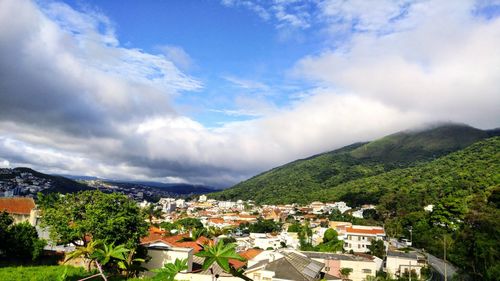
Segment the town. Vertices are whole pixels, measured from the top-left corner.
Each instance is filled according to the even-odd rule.
[[[400,240],[388,237],[382,225],[358,225],[348,221],[340,221],[332,220],[332,214],[339,214],[353,221],[363,221],[363,215],[376,207],[372,205],[368,205],[352,208],[344,202],[323,203],[316,201],[302,207],[296,204],[282,205],[258,205],[251,201],[218,201],[203,195],[191,201],[180,198],[161,198],[158,202],[136,201],[136,205],[150,215],[146,220],[149,224],[149,229],[146,235],[140,239],[141,246],[145,247],[150,260],[142,264],[146,270],[141,276],[151,276],[153,271],[177,260],[186,260],[186,268],[178,273],[178,280],[211,280],[215,271],[218,275],[218,280],[241,280],[225,271],[217,265],[210,270],[202,270],[203,259],[195,255],[208,244],[222,240],[227,243],[234,243],[237,254],[243,258],[242,260],[230,259],[229,263],[235,270],[244,269],[244,275],[254,280],[349,280],[356,281],[371,280],[382,273],[391,276],[423,281],[431,277],[426,255],[422,252],[412,249],[410,239]],[[73,252],[80,245],[76,244],[58,245],[51,240],[49,230],[40,225],[40,211],[32,198],[24,197],[0,198],[0,210],[5,211],[14,218],[15,223],[27,222],[36,227],[39,237],[48,240],[44,250],[67,254]]]

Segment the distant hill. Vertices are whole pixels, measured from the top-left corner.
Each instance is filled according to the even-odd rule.
[[[38,178],[49,180],[52,182],[51,187],[43,191],[43,193],[55,192],[66,193],[71,193],[80,191],[84,190],[88,190],[93,189],[86,185],[67,178],[61,176],[51,175],[45,174],[34,170],[30,168],[22,167],[18,167],[11,170],[13,171],[12,175],[23,173],[30,173],[34,176]]]
[[[263,173],[223,191],[211,194],[210,197],[220,199],[235,199],[254,200],[259,203],[305,203],[318,200],[337,199],[342,196],[333,196],[339,193],[337,187],[359,179],[363,179],[386,173],[395,169],[402,169],[424,164],[456,151],[463,149],[476,142],[499,134],[499,130],[484,131],[466,125],[452,124],[446,124],[422,130],[404,131],[371,142],[354,144],[340,149],[299,160],[290,163]]]
[[[132,187],[133,186],[141,186],[155,189],[159,189],[173,194],[183,195],[192,194],[201,194],[210,193],[216,191],[216,189],[207,186],[199,185],[188,184],[178,183],[179,184],[173,183],[166,183],[143,181],[106,181],[112,184],[124,187],[128,186]]]

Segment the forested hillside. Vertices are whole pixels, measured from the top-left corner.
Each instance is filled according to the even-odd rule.
[[[337,150],[296,161],[263,173],[221,192],[211,194],[210,196],[217,199],[233,199],[254,200],[259,203],[307,203],[313,201],[335,200],[340,198],[359,202],[374,201],[372,197],[381,195],[374,191],[357,199],[353,198],[341,185],[360,179],[365,179],[394,170],[421,165],[458,150],[465,148],[473,143],[497,134],[497,131],[485,131],[462,125],[448,124],[421,131],[407,131],[394,134],[372,142],[355,144]]]

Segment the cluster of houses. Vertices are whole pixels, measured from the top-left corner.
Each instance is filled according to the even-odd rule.
[[[207,227],[234,229],[244,223],[253,223],[260,219],[268,219],[283,223],[283,230],[272,233],[253,233],[245,234],[234,232],[211,239],[202,236],[193,241],[186,239],[192,233],[171,233],[158,227],[151,227],[148,236],[142,238],[141,244],[146,247],[151,258],[144,266],[150,270],[160,268],[166,263],[171,263],[178,259],[187,259],[188,269],[178,274],[178,280],[213,280],[213,276],[217,276],[217,280],[242,280],[225,272],[216,265],[210,270],[202,270],[203,260],[195,255],[206,245],[229,236],[236,241],[238,254],[247,260],[230,260],[230,264],[237,269],[244,269],[245,275],[254,280],[343,280],[362,281],[371,276],[375,276],[378,271],[385,271],[395,276],[401,275],[407,272],[414,272],[420,277],[420,271],[426,264],[425,257],[415,252],[406,253],[390,248],[386,240],[386,235],[383,227],[354,225],[348,222],[330,221],[323,214],[335,209],[344,212],[351,210],[344,202],[328,203],[314,202],[306,206],[287,205],[271,206],[258,206],[250,202],[238,202],[219,201],[208,199],[203,195],[197,200],[188,202],[182,199],[163,198],[156,204],[163,212],[163,216],[156,218],[156,222],[175,222],[178,218],[189,217],[198,218]],[[301,251],[298,233],[287,231],[290,219],[306,223],[312,228],[313,234],[310,242],[314,245],[321,243],[326,230],[330,228],[337,230],[339,240],[343,241],[344,251],[333,253]],[[6,211],[13,216],[16,222],[27,221],[36,226],[38,222],[35,202],[30,198],[14,197],[12,198],[0,198],[0,211]],[[383,240],[388,250],[385,260],[369,254],[368,248],[372,240]],[[343,275],[343,269],[349,269],[348,276]],[[141,202],[139,206],[146,207],[149,203]]]
[[[22,195],[32,197],[39,192],[51,188],[53,183],[50,179],[40,178],[36,176],[29,172],[19,172],[12,169],[6,168],[0,168],[0,197],[12,197]]]

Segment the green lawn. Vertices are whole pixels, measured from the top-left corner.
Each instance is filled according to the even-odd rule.
[[[92,273],[86,272],[84,268],[79,267],[65,266],[13,266],[9,267],[0,267],[0,280],[7,281],[47,281],[52,280],[56,281],[63,280],[71,281],[76,280],[92,275]],[[63,278],[66,272],[66,279]],[[97,278],[91,280],[98,280]]]
[[[83,268],[64,265],[52,265],[50,266],[18,266],[0,267],[0,280],[3,281],[75,281],[94,274],[94,272],[90,273]],[[160,276],[157,278],[154,277],[141,279],[137,278],[128,279],[128,281],[152,281],[161,280]],[[107,280],[114,281],[121,281],[126,279],[122,277],[112,277]],[[88,280],[93,281],[103,280],[99,276]],[[65,274],[67,278],[63,278]]]

